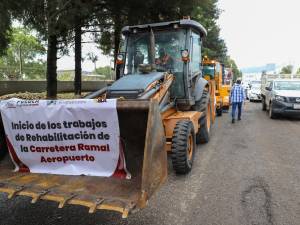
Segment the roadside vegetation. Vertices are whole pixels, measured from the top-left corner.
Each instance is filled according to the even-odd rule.
[[[201,23],[208,31],[208,36],[204,42],[204,54],[211,58],[221,61],[228,67],[232,68],[235,76],[240,76],[240,72],[233,59],[228,56],[225,42],[220,36],[220,30],[217,21],[221,12],[217,5],[218,0],[193,0],[189,1],[177,0],[167,0],[163,1],[151,0],[146,4],[142,1],[133,0],[123,1],[93,0],[89,1],[79,0],[70,0],[66,1],[52,0],[41,1],[31,0],[21,0],[17,1],[0,1],[0,7],[5,11],[0,16],[0,69],[1,73],[0,79],[47,79],[47,98],[55,98],[57,94],[57,80],[74,79],[75,94],[81,94],[82,69],[81,64],[83,59],[82,52],[82,38],[83,34],[89,34],[102,52],[115,58],[122,38],[120,33],[123,26],[164,21],[177,20],[187,16]],[[67,54],[74,47],[75,74],[65,74],[60,78],[57,72],[57,58]],[[105,79],[112,77],[110,68],[99,68],[95,67],[94,72],[105,76]],[[29,45],[22,44],[24,40],[16,39],[17,30],[26,40],[31,40]],[[14,24],[19,24],[27,29],[16,29]],[[89,60],[97,60],[90,54]],[[21,55],[16,51],[21,50]]]

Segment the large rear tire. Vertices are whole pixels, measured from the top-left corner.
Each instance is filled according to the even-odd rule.
[[[206,105],[209,100],[209,92],[206,90],[204,90],[202,96],[200,100],[195,102],[195,104],[192,108],[192,110],[194,110],[200,112],[206,113]]]
[[[211,121],[211,112],[210,103],[209,101],[206,108],[206,112],[204,116],[205,117],[200,118],[200,123],[199,121],[200,127],[199,131],[196,136],[196,140],[197,144],[201,144],[208,143],[210,139]]]
[[[196,146],[194,128],[192,122],[188,120],[181,120],[179,121],[178,121],[174,130],[173,133],[171,149],[171,153],[173,168],[177,174],[186,174],[190,172],[191,171],[194,158],[194,154]]]
[[[197,134],[196,135],[196,143],[199,144],[204,143],[208,143],[209,141],[210,132],[211,124],[212,112],[211,114],[210,99],[209,92],[206,90],[204,90],[202,96],[200,100],[196,102],[195,107],[194,105],[193,110],[200,111],[198,112],[202,112],[202,115],[199,121],[200,128]]]

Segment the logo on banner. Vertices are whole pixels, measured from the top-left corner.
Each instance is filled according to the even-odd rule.
[[[16,108],[16,103],[13,101],[7,101],[5,104],[5,108]]]
[[[39,100],[19,100],[13,99],[11,100],[7,100],[5,104],[5,107],[8,108],[24,107],[29,106],[38,106],[39,104]]]

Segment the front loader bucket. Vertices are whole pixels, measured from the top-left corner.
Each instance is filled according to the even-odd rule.
[[[157,102],[143,101],[118,101],[117,108],[119,120],[121,138],[125,146],[124,151],[127,169],[131,173],[132,179],[107,178],[87,176],[68,176],[62,175],[40,174],[13,172],[14,167],[8,154],[0,162],[0,192],[8,193],[8,199],[18,195],[32,197],[32,204],[39,200],[48,200],[58,202],[58,207],[61,208],[67,204],[80,205],[88,207],[91,214],[98,209],[103,209],[121,212],[124,219],[133,210],[145,207],[147,201],[164,181],[167,175],[167,156],[165,150],[165,136],[161,118]]]

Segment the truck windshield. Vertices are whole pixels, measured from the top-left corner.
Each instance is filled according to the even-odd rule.
[[[300,92],[300,81],[278,81],[274,83],[274,89],[277,90],[299,90]]]
[[[186,40],[186,30],[177,30],[173,31],[154,31],[155,41],[155,62],[157,71],[162,71],[183,72],[183,63],[181,59],[181,51],[186,48],[185,44]],[[134,74],[139,73],[139,65],[144,64],[150,64],[150,32],[143,33],[132,33],[128,35],[127,40],[127,46],[122,47],[126,52],[126,62],[124,70],[124,74]]]
[[[215,72],[215,67],[211,65],[207,66],[203,66],[203,73],[204,77],[205,75],[209,75],[213,77]]]

